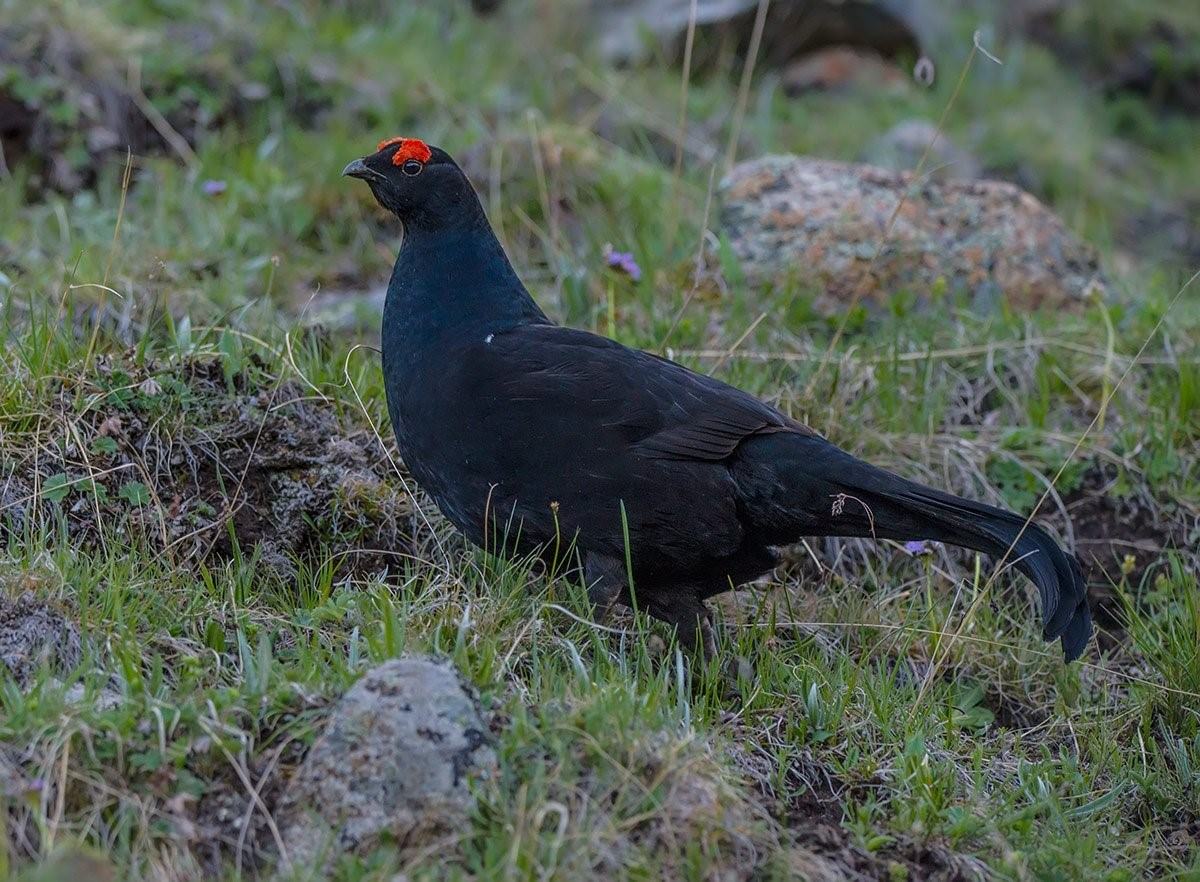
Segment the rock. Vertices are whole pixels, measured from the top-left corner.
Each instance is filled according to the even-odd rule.
[[[939,133],[935,124],[928,120],[910,119],[899,122],[870,145],[862,158],[868,163],[897,172],[914,171],[932,143],[922,171],[922,177],[936,180],[959,179],[969,180],[978,177],[981,172],[980,163],[973,155],[957,146],[944,132]]]
[[[124,699],[120,692],[109,686],[103,686],[89,699],[87,688],[81,683],[76,683],[66,690],[63,697],[64,702],[69,705],[78,706],[89,703],[93,710],[100,712],[110,711],[118,707],[123,703]]]
[[[0,666],[5,667],[20,688],[25,688],[41,666],[47,664],[57,671],[69,670],[79,664],[83,653],[77,626],[29,591],[13,601],[0,593]]]
[[[835,45],[867,47],[885,56],[919,56],[926,41],[925,0],[772,0],[768,7],[758,59],[760,64],[777,67],[807,52]],[[599,33],[599,50],[609,62],[627,63],[641,60],[648,55],[647,35],[675,57],[682,57],[682,46],[688,26],[692,0],[590,0],[593,33]],[[696,38],[694,63],[698,68],[723,55],[718,46],[731,42],[742,56],[748,50],[759,0],[696,0]]]
[[[323,326],[332,331],[369,335],[372,339],[378,338],[387,289],[385,285],[362,290],[336,290],[320,293],[304,306],[303,318],[306,324]]]
[[[308,866],[343,852],[366,853],[385,835],[406,848],[424,845],[461,829],[472,803],[469,781],[493,774],[497,763],[474,693],[448,661],[416,656],[386,662],[369,672],[344,695],[333,710],[324,733],[314,745],[282,798],[279,814],[282,837],[289,859],[294,867]]]
[[[847,91],[857,88],[867,88],[898,91],[908,85],[911,77],[896,65],[874,52],[843,47],[830,47],[816,52],[791,63],[783,73],[782,82],[785,92],[793,96],[812,91]]]
[[[0,798],[9,798],[17,796],[26,786],[19,761],[10,747],[0,744]]]
[[[873,166],[793,156],[770,156],[737,165],[721,183],[721,225],[749,281],[756,284],[794,280],[823,287],[834,306],[848,302],[861,287],[863,302],[882,302],[899,291],[908,290],[924,300],[941,288],[969,293],[977,308],[986,308],[1000,299],[1020,308],[1067,307],[1084,303],[1093,284],[1106,289],[1096,251],[1069,232],[1061,221],[1035,198],[1009,183],[994,181],[915,181],[910,173],[895,173]],[[872,267],[872,259],[882,242],[882,251]],[[896,217],[884,242],[893,213]],[[895,213],[905,192],[903,207]]]

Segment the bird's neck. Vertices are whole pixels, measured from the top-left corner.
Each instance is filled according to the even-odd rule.
[[[549,321],[522,284],[479,207],[478,216],[461,225],[429,230],[416,227],[406,230],[390,282],[385,303],[382,340],[385,354],[390,347],[401,349],[476,328],[486,328],[490,333],[524,323]]]

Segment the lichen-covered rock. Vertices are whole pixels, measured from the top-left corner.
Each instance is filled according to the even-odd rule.
[[[366,674],[335,705],[326,729],[287,788],[279,812],[281,832],[288,859],[295,869],[330,859],[342,852],[364,853],[385,837],[405,847],[423,846],[462,827],[472,803],[469,781],[493,773],[497,761],[474,694],[450,662],[421,656],[386,662]]]
[[[6,669],[20,687],[25,687],[42,664],[48,664],[56,670],[67,670],[79,664],[82,654],[80,635],[77,626],[46,603],[28,592],[13,600],[0,593],[0,668]]]
[[[792,280],[821,287],[827,296],[826,307],[842,306],[861,291],[861,303],[881,302],[904,290],[927,302],[933,291],[967,292],[977,308],[988,308],[1003,300],[1019,308],[1066,307],[1084,303],[1092,287],[1106,288],[1095,250],[1068,231],[1062,221],[1032,196],[1012,184],[996,181],[930,181],[872,166],[794,156],[771,156],[738,164],[721,183],[721,225],[749,281],[758,284]]]

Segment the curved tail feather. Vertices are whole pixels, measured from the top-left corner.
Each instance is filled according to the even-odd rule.
[[[806,488],[800,500],[793,495],[789,506],[773,491],[772,522],[778,532],[788,531],[793,535],[853,536],[904,541],[929,539],[1003,557],[1036,584],[1040,596],[1044,639],[1058,639],[1068,662],[1081,656],[1093,632],[1085,582],[1078,562],[1041,528],[1012,512],[945,493],[907,480],[854,457],[823,440],[809,438],[800,443],[791,438],[786,450],[779,441],[774,451],[785,455],[771,458],[774,470],[784,478],[771,485],[777,488]]]
[[[1014,513],[933,490],[896,478],[907,485],[891,498],[907,506],[930,528],[929,538],[998,556],[1007,555],[1007,560],[1035,583],[1041,599],[1044,638],[1048,641],[1059,638],[1066,660],[1072,661],[1081,655],[1091,636],[1092,625],[1086,585],[1078,561],[1067,553],[1039,526]]]

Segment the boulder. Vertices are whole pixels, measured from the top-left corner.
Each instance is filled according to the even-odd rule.
[[[1055,215],[1030,194],[1007,182],[915,179],[911,173],[889,171],[874,166],[794,156],[770,156],[738,164],[721,182],[721,228],[752,285],[794,281],[820,287],[826,294],[825,306],[835,309],[859,295],[864,304],[881,303],[900,291],[908,291],[927,303],[934,291],[965,292],[979,309],[1004,301],[1018,308],[1065,308],[1085,303],[1093,287],[1106,288],[1095,249],[1075,237]]]
[[[337,703],[322,734],[285,790],[277,816],[289,863],[296,869],[317,866],[343,852],[365,854],[386,838],[405,848],[427,845],[462,828],[472,804],[470,781],[495,773],[496,758],[473,691],[462,679],[453,665],[445,660],[416,656],[388,661],[365,674]]]

